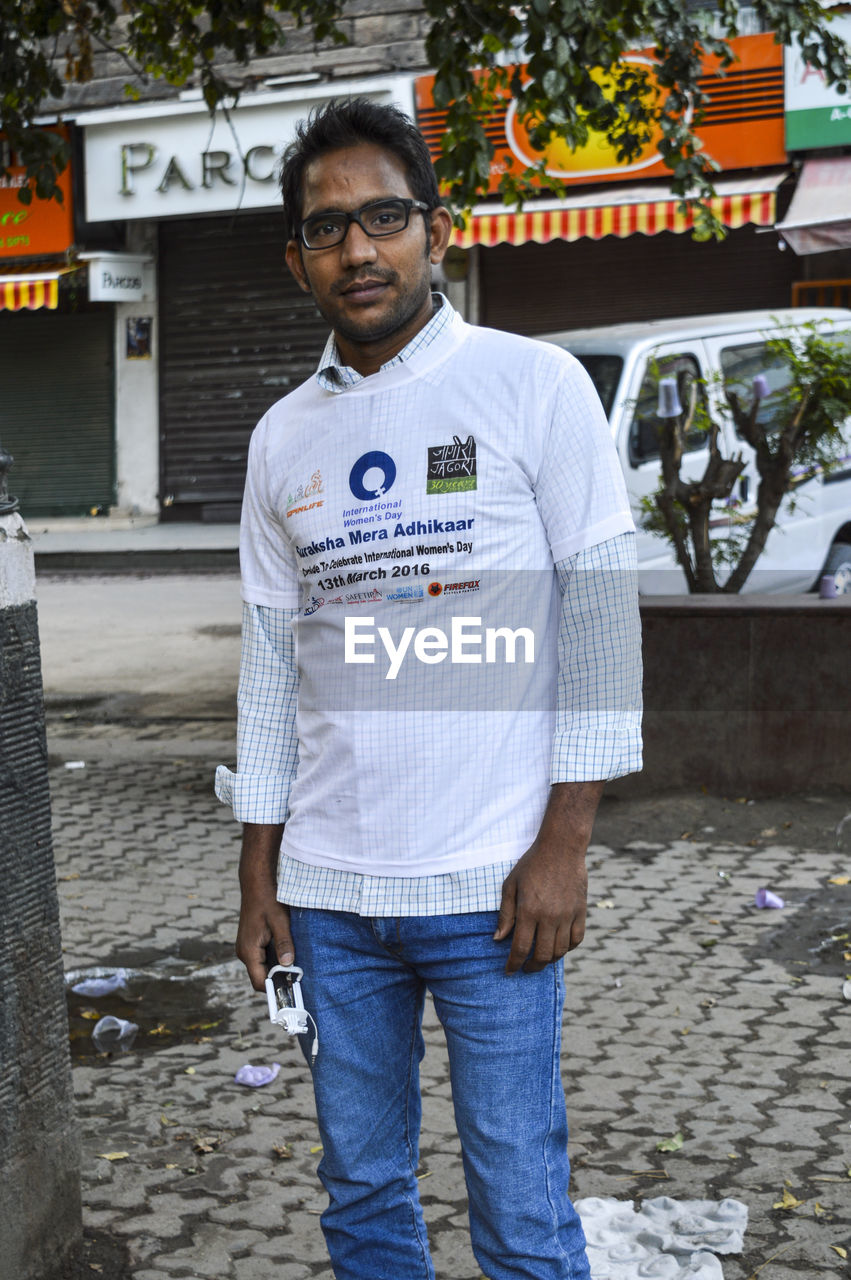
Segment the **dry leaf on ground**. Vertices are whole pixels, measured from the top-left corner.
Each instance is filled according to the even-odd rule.
[[[772,1207],[776,1209],[792,1210],[802,1205],[807,1202],[794,1197],[788,1189],[784,1187],[779,1201],[773,1203]]]

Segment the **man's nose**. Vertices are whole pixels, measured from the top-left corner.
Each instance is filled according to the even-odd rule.
[[[377,255],[376,245],[373,239],[366,234],[357,222],[353,221],[349,224],[346,235],[342,244],[342,257],[344,264],[351,266],[374,261]]]

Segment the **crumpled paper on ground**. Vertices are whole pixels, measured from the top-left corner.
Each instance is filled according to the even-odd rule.
[[[741,1253],[748,1215],[747,1206],[735,1199],[679,1201],[663,1196],[643,1201],[636,1210],[633,1203],[612,1198],[588,1197],[575,1202],[587,1238],[592,1280],[723,1280],[723,1270],[716,1254]]]

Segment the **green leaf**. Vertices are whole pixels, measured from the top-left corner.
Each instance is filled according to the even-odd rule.
[[[563,72],[554,68],[550,68],[544,75],[542,79],[542,86],[545,92],[550,98],[557,99],[567,89],[567,81]]]

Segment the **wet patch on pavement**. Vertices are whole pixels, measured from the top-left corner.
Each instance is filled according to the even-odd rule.
[[[851,885],[826,884],[803,898],[771,913],[777,922],[774,928],[765,931],[759,941],[743,953],[749,960],[770,959],[783,966],[794,976],[801,978],[809,971],[828,977],[842,978],[851,972]]]
[[[108,1062],[116,1055],[151,1051],[176,1044],[202,1043],[225,1031],[233,1005],[229,992],[235,982],[245,982],[230,945],[190,938],[178,948],[178,954],[162,956],[144,950],[123,955],[120,965],[103,965],[70,971],[65,977],[72,1061]],[[93,1031],[105,1016],[137,1025],[138,1030],[126,1041],[118,1040],[108,1052],[93,1039]]]

